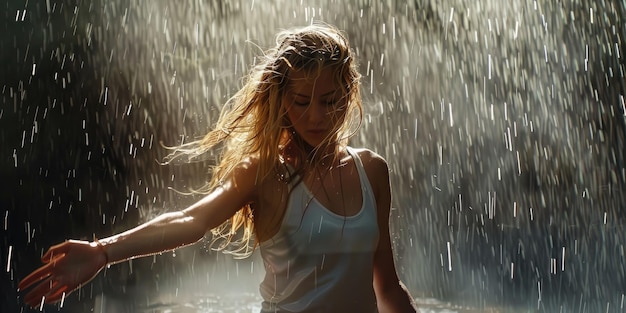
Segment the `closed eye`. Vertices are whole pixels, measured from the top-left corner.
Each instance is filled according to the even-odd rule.
[[[338,101],[334,100],[330,101],[326,101],[322,102],[323,105],[329,107],[336,106],[338,103]],[[294,101],[294,104],[297,106],[303,106],[301,107],[307,106],[311,103],[307,101],[306,102],[302,102]]]
[[[345,98],[341,98],[339,99],[335,99],[327,101],[324,104],[329,107],[333,107],[338,110],[342,110],[346,108],[347,104],[347,102]]]

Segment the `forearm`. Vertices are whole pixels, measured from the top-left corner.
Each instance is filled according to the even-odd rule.
[[[172,212],[163,214],[150,221],[125,232],[99,240],[109,264],[118,263],[132,258],[150,255],[174,249],[197,242],[204,236],[206,230],[202,227],[191,217],[182,212]]]

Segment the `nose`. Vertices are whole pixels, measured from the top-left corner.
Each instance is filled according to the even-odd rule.
[[[326,107],[319,101],[314,101],[309,105],[308,112],[308,118],[309,122],[317,124],[321,123],[324,119],[328,118],[327,116]]]

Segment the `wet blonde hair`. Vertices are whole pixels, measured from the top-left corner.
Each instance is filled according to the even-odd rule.
[[[361,123],[363,112],[360,93],[360,79],[354,55],[345,36],[335,27],[325,24],[314,24],[304,27],[282,31],[276,36],[276,46],[265,53],[247,76],[243,87],[226,103],[214,128],[201,139],[178,146],[168,159],[170,161],[184,155],[191,159],[200,156],[220,144],[220,161],[213,169],[210,182],[198,192],[207,193],[217,187],[232,173],[233,169],[248,158],[256,158],[258,162],[257,184],[264,179],[281,175],[284,171],[282,149],[290,140],[297,146],[305,144],[292,129],[282,100],[284,95],[288,91],[290,72],[303,71],[315,78],[323,69],[332,69],[335,85],[340,86],[342,96],[333,118],[335,122],[334,132],[313,150],[300,147],[296,158],[309,161],[319,159],[316,151],[327,151],[326,147],[345,146],[349,138],[354,135]],[[228,220],[213,230],[213,243],[218,242],[217,249],[242,257],[252,254],[251,244],[255,231],[252,207],[248,203]],[[299,162],[303,164],[295,172],[306,170],[304,164],[311,162]],[[241,228],[243,232],[235,236]]]

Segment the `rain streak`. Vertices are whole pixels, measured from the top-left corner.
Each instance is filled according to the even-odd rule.
[[[363,125],[350,145],[370,148],[388,160],[393,191],[391,229],[398,273],[425,312],[623,312],[626,308],[626,192],[626,93],[625,64],[626,5],[623,1],[469,0],[426,1],[324,0],[148,1],[8,0],[1,3],[0,46],[3,78],[0,82],[0,175],[4,186],[0,192],[2,280],[0,312],[25,312],[16,283],[37,265],[46,248],[67,238],[92,240],[123,231],[165,212],[182,209],[198,199],[184,193],[206,182],[218,155],[210,151],[195,163],[161,164],[170,147],[196,139],[211,129],[223,104],[242,86],[242,79],[265,49],[272,47],[276,31],[323,20],[344,30],[359,60],[365,111]],[[264,270],[258,254],[243,260],[209,249],[210,233],[202,243],[153,257],[132,260],[111,267],[58,305],[60,312],[255,312],[259,311],[258,285]],[[327,222],[322,219],[311,236]]]

